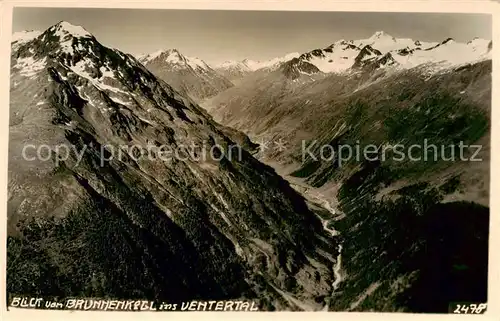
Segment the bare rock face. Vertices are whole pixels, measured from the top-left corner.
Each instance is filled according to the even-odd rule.
[[[288,78],[293,80],[299,78],[303,74],[311,74],[315,73],[320,72],[318,68],[312,64],[309,63],[298,58],[294,58],[288,62],[283,63],[281,67],[283,74]]]
[[[289,298],[293,297],[314,309],[322,307],[322,299],[330,293],[333,279],[331,268],[336,256],[336,247],[301,197],[274,170],[251,157],[252,144],[246,136],[217,124],[195,103],[158,78],[133,57],[102,45],[83,28],[60,22],[31,40],[20,45],[12,52],[10,116],[7,289],[9,294],[35,294],[62,297],[74,296],[153,299],[166,300],[255,298],[264,309],[299,309]],[[190,152],[182,157],[163,158],[158,149],[141,156],[142,150],[131,146],[166,147]],[[248,145],[237,149],[236,139]]]

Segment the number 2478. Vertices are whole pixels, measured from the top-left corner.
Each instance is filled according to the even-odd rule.
[[[458,314],[463,314],[461,313],[468,314],[479,314],[485,311],[487,307],[487,303],[482,303],[480,304],[456,304],[456,308],[454,309],[453,313]]]

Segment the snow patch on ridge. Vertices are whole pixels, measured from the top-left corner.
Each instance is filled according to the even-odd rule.
[[[393,55],[394,59],[404,68],[412,68],[418,66],[418,65],[429,64],[434,66],[436,70],[444,69],[464,64],[478,62],[487,59],[491,59],[491,52],[488,52],[488,41],[477,41],[466,44],[453,41],[449,41],[448,43],[442,44],[431,50],[422,50],[414,51],[413,54],[405,56],[397,55]]]
[[[113,78],[114,80],[114,74],[111,70],[104,66],[101,66],[99,69],[102,74],[102,78]]]
[[[185,57],[187,62],[187,63],[191,68],[196,69],[199,67],[200,67],[204,70],[211,68],[202,60],[196,57]]]
[[[346,47],[339,50],[335,50],[331,53],[326,52],[324,57],[314,57],[307,61],[314,65],[321,71],[326,73],[335,72],[342,72],[352,67],[354,63],[355,59],[359,53],[359,51],[352,49]]]
[[[281,57],[278,57],[263,61],[259,61],[255,60],[245,59],[241,61],[226,61],[216,66],[216,68],[220,69],[229,70],[234,69],[244,71],[255,71],[260,69],[269,68],[273,68],[277,66],[281,63],[291,60],[294,58],[297,58],[301,55],[297,52],[293,52],[285,55]]]
[[[143,63],[147,63],[155,59],[167,50],[161,49],[149,54],[143,54],[138,56],[137,59],[143,62]]]
[[[466,43],[459,43],[450,38],[442,42],[424,42],[407,38],[396,38],[382,31],[378,31],[369,38],[349,41],[339,40],[327,48],[314,50],[301,56],[301,60],[309,62],[325,73],[340,73],[348,71],[353,67],[357,59],[361,61],[376,61],[383,58],[387,54],[391,54],[391,60],[395,61],[394,69],[408,69],[421,66],[430,71],[437,71],[469,63],[473,63],[491,58],[490,40],[476,38]],[[376,49],[363,57],[358,56],[366,46]],[[380,67],[385,67],[381,60]]]
[[[201,59],[197,57],[190,57],[182,55],[178,50],[174,49],[169,49],[167,50],[161,49],[152,53],[144,55],[144,54],[137,57],[143,64],[147,64],[161,57],[165,63],[172,65],[177,68],[191,68],[195,70],[201,69],[202,71],[207,70],[212,68]]]
[[[68,67],[69,69],[81,77],[82,77],[88,80],[95,86],[99,89],[102,90],[107,90],[111,91],[115,93],[123,93],[128,95],[128,93],[118,88],[111,86],[105,84],[96,79],[93,78],[84,68],[88,66],[84,60],[82,60],[73,66]]]
[[[22,76],[29,77],[35,76],[35,75],[46,67],[46,56],[42,59],[36,60],[32,57],[27,57],[23,58],[19,58],[17,61],[16,65],[14,65],[14,68],[19,69]]]
[[[42,32],[37,30],[32,30],[28,31],[22,31],[13,33],[11,39],[11,43],[15,43],[14,42],[18,45],[29,42],[30,41],[36,38],[42,34]]]

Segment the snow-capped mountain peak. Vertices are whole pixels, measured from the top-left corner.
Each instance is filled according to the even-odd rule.
[[[233,68],[244,68],[246,69],[248,67],[245,62],[248,60],[246,59],[242,61],[240,61],[228,60],[218,65],[217,68],[228,68],[226,69]]]
[[[93,36],[86,30],[82,27],[80,26],[74,25],[66,21],[60,21],[60,22],[53,26],[48,29],[49,32],[53,32],[56,36],[62,37],[64,39],[68,37],[85,38],[92,38]]]
[[[377,31],[368,39],[375,41],[375,40],[386,39],[394,41],[396,41],[396,39],[394,37],[383,31]]]
[[[33,30],[16,32],[12,34],[11,43],[13,51],[17,50],[24,46],[26,48],[21,51],[21,57],[34,56],[41,57],[50,52],[55,55],[64,54],[68,54],[73,55],[76,51],[85,54],[95,54],[95,47],[97,43],[96,38],[81,26],[74,25],[66,21],[61,21],[42,32],[37,30]]]
[[[100,45],[94,36],[81,26],[74,25],[66,21],[61,21],[50,27],[40,35],[33,40],[33,50],[43,54],[44,53],[51,52],[58,55],[60,54],[73,56],[75,52],[78,52],[84,56],[91,55],[95,55]]]
[[[242,61],[250,70],[254,71],[265,68],[274,68],[278,66],[280,64],[287,61],[291,60],[291,59],[299,57],[301,55],[297,52],[293,52],[287,54],[283,56],[272,58],[268,60],[260,61],[246,59]]]
[[[28,42],[34,39],[40,35],[42,34],[42,32],[37,30],[29,30],[25,31],[15,32],[12,34],[11,41],[12,43],[16,42],[19,43],[23,43]]]
[[[409,38],[396,38],[382,31],[377,31],[368,38],[364,39],[346,41],[342,39],[323,49],[315,49],[300,56],[299,60],[313,64],[323,73],[340,73],[347,72],[368,66],[372,68],[389,67],[399,69],[406,69],[425,64],[431,66],[431,70],[438,70],[461,64],[487,59],[491,56],[491,41],[478,38],[473,39],[466,43],[457,42],[452,38],[448,38],[440,42],[426,42]]]
[[[407,47],[414,47],[415,45],[414,40],[407,38],[396,38],[389,34],[383,31],[377,31],[370,37],[366,39],[362,39],[353,41],[354,44],[360,48],[362,48],[368,45],[384,53],[394,50],[401,49]]]
[[[240,61],[232,61],[230,60],[216,66],[217,69],[225,72],[226,71],[233,72],[235,71],[243,73],[255,71],[263,69],[270,69],[272,70],[276,68],[282,63],[289,61],[300,56],[300,53],[296,52],[292,52],[285,55],[261,61],[257,60],[248,59],[244,59]]]
[[[54,67],[58,68],[58,73],[48,77],[52,79],[65,79],[69,77],[78,77],[81,83],[90,83],[96,88],[111,95],[123,94],[130,87],[138,87],[138,81],[132,82],[124,75],[131,73],[131,69],[145,69],[129,55],[123,53],[118,50],[105,47],[98,42],[96,38],[81,27],[72,25],[66,22],[60,22],[49,28],[37,37],[22,45],[16,46],[13,42],[12,49],[16,51],[12,64],[13,71],[12,75],[16,77],[35,79],[43,72],[50,75]],[[109,96],[113,101],[121,98]]]
[[[197,57],[191,57],[181,54],[178,49],[160,49],[152,53],[138,56],[139,61],[146,65],[147,64],[167,64],[176,69],[190,68],[194,70],[200,69],[200,68],[204,70],[211,69],[211,67],[201,59]]]
[[[480,50],[482,50],[482,48],[488,48],[491,42],[490,40],[484,39],[477,37],[476,37],[471,40],[467,42],[467,45],[475,51]]]
[[[230,80],[237,80],[242,78],[249,73],[253,72],[247,64],[247,59],[241,61],[231,60],[226,61],[220,64],[215,66],[215,70],[225,77]]]
[[[156,51],[148,54],[149,53],[144,53],[136,56],[137,59],[143,62],[147,62],[154,59],[159,56],[164,52],[167,50],[165,49],[160,49]]]
[[[161,49],[149,54],[138,56],[138,60],[159,78],[164,80],[182,93],[188,95],[196,100],[200,100],[214,95],[221,91],[230,87],[233,85],[230,81],[219,74],[200,58],[183,55],[178,49]]]

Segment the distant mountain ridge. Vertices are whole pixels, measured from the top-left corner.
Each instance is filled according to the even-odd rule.
[[[157,76],[172,85],[176,89],[198,101],[211,97],[233,86],[232,82],[216,71],[205,62],[199,58],[186,56],[182,54],[176,49],[162,49],[150,54],[141,55],[136,58]]]
[[[310,75],[316,73],[336,73],[355,72],[366,66],[372,70],[385,68],[394,70],[408,69],[425,64],[430,71],[436,71],[467,63],[490,59],[491,55],[492,41],[476,37],[464,43],[457,42],[452,38],[447,38],[440,42],[428,42],[406,38],[397,38],[383,31],[377,31],[367,39],[349,40],[341,39],[321,49],[315,49],[302,53],[294,52],[267,60],[261,61],[249,59],[237,60],[229,60],[217,65],[211,65],[199,58],[182,55],[177,49],[161,49],[153,53],[138,55],[137,59],[161,77],[169,77],[171,83],[197,100],[209,98],[232,86],[232,82],[257,71],[270,72],[280,68],[291,77],[297,77],[301,74]],[[33,30],[14,33],[12,39],[14,47],[24,43],[39,35],[40,31]],[[174,72],[179,76],[174,78]],[[199,84],[195,85],[197,77]]]
[[[451,302],[467,301],[486,302],[488,285],[488,234],[489,210],[491,98],[492,79],[491,41],[476,38],[466,43],[459,43],[450,38],[434,43],[395,38],[380,31],[368,39],[353,41],[341,40],[323,49],[312,50],[284,63],[274,72],[247,75],[239,84],[208,101],[205,106],[216,121],[244,132],[256,141],[286,142],[284,150],[266,149],[263,143],[259,159],[273,166],[305,195],[321,200],[334,209],[336,217],[326,225],[339,232],[342,240],[342,268],[346,275],[339,289],[331,297],[331,309],[339,311],[402,311],[447,313]],[[480,161],[463,161],[449,155],[458,155],[458,142],[482,147],[478,153]],[[385,148],[396,145],[421,147],[417,160],[407,157],[397,160],[393,152],[385,153]],[[432,142],[442,153],[434,158],[425,159],[428,152],[424,142]],[[374,147],[374,159],[367,155],[368,147]],[[474,151],[470,149],[465,152],[468,158]],[[342,160],[340,154],[347,155],[348,161]]]
[[[22,31],[13,33],[11,39],[12,46],[13,50],[17,49],[19,46],[34,39],[39,36],[42,32],[41,32],[37,30],[29,30],[27,31]]]
[[[176,49],[161,49],[157,51],[149,54],[140,55],[136,58],[142,63],[147,64],[157,60],[165,59],[165,61],[179,68],[187,68],[187,66],[193,69],[207,69],[211,67],[202,60],[196,57],[192,57],[186,56],[182,54]]]
[[[255,299],[262,310],[297,310],[304,304],[314,310],[324,307],[324,298],[330,293],[334,276],[331,269],[338,251],[335,242],[323,229],[321,222],[299,194],[271,168],[258,161],[245,149],[241,150],[241,157],[229,155],[229,147],[237,145],[235,138],[249,141],[245,135],[219,125],[191,99],[155,75],[133,56],[103,45],[84,28],[61,21],[25,43],[13,42],[11,55],[9,123],[9,193],[7,221],[7,291],[9,296],[26,295],[63,298],[88,297],[166,301]],[[161,157],[158,150],[153,148],[146,157],[125,151],[121,156],[109,157],[115,149],[130,146],[171,148],[182,153],[182,146],[197,146],[195,153],[200,154],[212,148],[220,152],[214,157]],[[28,152],[28,157],[20,157],[27,144],[50,146],[70,146],[83,153],[79,161],[76,153],[44,160]],[[159,55],[157,61],[161,63],[177,56],[180,67],[185,61],[178,55]],[[184,65],[202,74],[203,67]]]
[[[465,43],[460,43],[448,38],[440,42],[427,42],[405,38],[396,38],[383,31],[377,31],[370,37],[365,39],[351,40],[341,39],[322,49],[315,49],[301,54],[293,53],[263,62],[257,62],[247,59],[240,61],[227,61],[215,67],[216,70],[230,78],[241,78],[257,70],[273,71],[280,66],[287,75],[298,77],[300,73],[308,75],[312,73],[335,73],[356,72],[360,67],[368,66],[372,69],[376,69],[390,67],[398,70],[411,68],[421,65],[428,65],[430,70],[436,71],[461,64],[485,60],[491,58],[491,51],[492,41],[483,39],[475,38]]]
[[[342,73],[356,71],[361,67],[368,65],[384,68],[389,67],[399,70],[412,68],[422,65],[427,65],[431,71],[436,71],[467,63],[491,59],[491,41],[483,39],[476,38],[466,43],[459,43],[450,38],[446,39],[441,42],[426,42],[405,38],[396,38],[382,31],[377,31],[370,38],[357,40],[339,40],[323,49],[317,49],[301,54],[298,60],[288,62],[300,71],[308,64],[314,65],[322,73]],[[303,73],[309,74],[311,69],[309,66]]]
[[[214,67],[217,71],[225,76],[230,79],[236,79],[241,78],[248,74],[259,70],[272,71],[279,67],[279,65],[285,62],[300,56],[300,54],[296,52],[292,52],[283,56],[277,57],[267,60],[261,61],[246,59],[239,61],[228,60],[221,64],[217,65]]]

